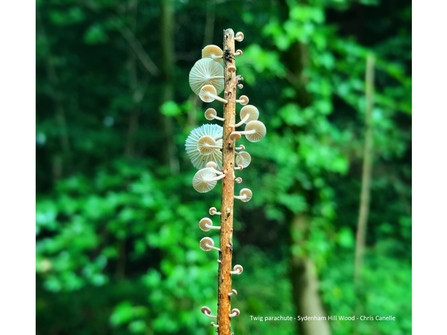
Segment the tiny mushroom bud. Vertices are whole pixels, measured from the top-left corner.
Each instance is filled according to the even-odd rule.
[[[236,265],[233,267],[233,271],[230,271],[231,274],[235,274],[240,275],[243,271],[243,267],[240,265]]]
[[[213,108],[208,108],[205,112],[204,114],[206,119],[211,121],[212,120],[216,120],[223,121],[226,119],[217,116],[217,113],[215,109]]]
[[[245,95],[241,95],[239,99],[236,100],[236,102],[241,104],[242,105],[247,105],[249,101],[249,98]]]
[[[204,305],[201,309],[201,312],[205,315],[210,318],[217,318],[216,316],[212,315],[211,314],[211,309],[209,307],[205,306]]]
[[[199,95],[200,99],[205,102],[209,103],[215,101],[213,100],[217,100],[223,103],[228,103],[228,101],[224,99],[217,95],[217,93],[216,88],[212,85],[204,85],[200,90]]]
[[[235,317],[239,315],[240,315],[240,310],[236,308],[234,308],[233,307],[232,312],[229,316],[231,318]]]
[[[242,201],[243,202],[248,202],[252,197],[252,192],[251,190],[247,188],[244,188],[240,190],[239,196],[236,196],[235,194],[234,199],[238,199]]]
[[[209,168],[203,168],[197,171],[192,180],[192,184],[195,190],[200,193],[204,193],[208,192],[214,188],[217,183],[217,181],[225,177],[225,174],[221,174],[217,176],[216,175],[215,169]]]
[[[239,56],[243,54],[243,51],[241,49],[237,49],[234,54],[235,56]]]
[[[230,136],[237,133],[241,135],[245,135],[246,139],[251,142],[257,142],[261,140],[265,137],[266,133],[266,127],[261,121],[255,120],[248,122],[246,126],[244,131],[238,131],[232,132]]]
[[[237,291],[234,289],[233,288],[229,294],[228,292],[228,296],[235,295],[237,294]]]
[[[202,51],[202,58],[210,58],[218,62],[222,60],[223,52],[221,48],[219,46],[215,45],[208,45],[203,48]]]
[[[239,184],[243,182],[241,181],[243,181],[241,177],[238,177],[234,179],[236,183],[237,182]]]
[[[222,227],[218,226],[213,226],[212,220],[208,218],[202,218],[199,223],[199,226],[202,231],[210,231],[210,229],[219,229]]]
[[[200,240],[200,247],[203,251],[207,251],[214,250],[220,251],[220,249],[214,246],[214,241],[209,237],[205,237]]]
[[[202,58],[195,63],[190,72],[189,77],[189,83],[192,90],[195,94],[199,95],[201,87],[209,84],[216,88],[217,94],[221,93],[224,88],[224,69],[222,65],[214,61],[210,58]]]
[[[228,65],[228,70],[231,72],[235,72],[236,71],[236,67],[232,65],[230,65],[229,67]]]
[[[216,207],[211,207],[209,210],[209,214],[212,215],[221,215],[221,212],[217,211]]]
[[[241,32],[237,32],[234,39],[239,42],[242,42],[244,38],[244,34]]]

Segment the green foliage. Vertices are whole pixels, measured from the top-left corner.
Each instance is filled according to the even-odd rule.
[[[248,150],[257,166],[238,172],[255,196],[244,208],[235,208],[235,261],[244,266],[244,273],[233,280],[238,293],[232,303],[243,312],[233,323],[235,333],[294,334],[294,323],[253,322],[249,315],[295,315],[287,264],[291,254],[312,258],[317,267],[321,295],[327,314],[352,315],[356,301],[352,281],[356,223],[358,214],[364,128],[364,77],[366,56],[372,52],[376,57],[375,104],[373,114],[374,154],[370,211],[362,286],[359,292],[364,314],[395,315],[396,323],[367,322],[359,325],[359,333],[407,334],[411,332],[411,49],[411,6],[403,0],[388,6],[385,1],[314,0],[301,4],[294,1],[204,3],[197,1],[174,1],[175,67],[172,72],[173,96],[166,102],[161,95],[166,79],[148,72],[144,60],[150,58],[160,71],[164,66],[160,46],[160,5],[152,1],[124,2],[105,1],[83,2],[52,0],[37,1],[36,68],[37,123],[36,128],[37,176],[36,224],[37,334],[212,334],[208,319],[199,312],[204,304],[216,311],[216,254],[201,252],[198,242],[203,235],[197,224],[211,206],[219,207],[219,203],[194,192],[190,184],[194,170],[186,159],[183,149],[188,130],[202,122],[204,108],[190,93],[187,80],[189,70],[198,55],[190,50],[201,50],[204,36],[212,32],[209,43],[220,44],[222,27],[244,31],[246,38],[238,47],[245,53],[236,59],[238,71],[244,78],[243,93],[258,107],[268,130],[266,138]],[[289,247],[290,236],[301,232],[288,230],[291,215],[309,214],[311,227],[302,244]],[[334,335],[352,334],[353,323],[330,322]],[[177,161],[180,172],[170,171],[165,152]],[[172,138],[168,137],[167,119],[172,122]],[[214,33],[205,25],[215,20]],[[178,153],[168,151],[170,139]],[[301,70],[300,60],[306,59]]]

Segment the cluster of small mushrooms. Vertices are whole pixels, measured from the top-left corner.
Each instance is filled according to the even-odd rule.
[[[197,192],[204,193],[208,192],[214,188],[219,180],[225,178],[222,165],[223,127],[217,124],[206,124],[192,130],[185,143],[186,152],[194,167],[198,169],[192,180],[193,187]],[[218,101],[224,104],[229,103],[226,99],[219,96],[224,89],[224,68],[222,64],[225,57],[231,57],[243,55],[241,50],[236,50],[233,55],[229,55],[216,45],[208,45],[202,51],[202,58],[195,63],[189,74],[189,83],[192,90],[203,102],[210,103],[214,101]],[[244,136],[250,142],[259,142],[266,134],[266,126],[258,120],[259,112],[255,106],[249,104],[248,96],[242,95],[236,99],[236,105],[240,103],[242,107],[239,112],[239,122],[229,126],[233,128],[229,138],[233,141],[235,152],[235,165],[234,170],[241,170],[248,167],[251,161],[251,155],[245,150],[245,146],[235,144]],[[205,251],[216,250],[221,251],[214,244],[213,239],[205,236],[200,242],[200,248]],[[210,218],[206,217],[200,220],[199,225],[201,230],[207,232],[213,229],[220,230],[221,226],[214,226]],[[224,117],[219,117],[217,111],[213,108],[207,108],[204,113],[206,120],[221,122],[225,121]],[[234,198],[247,203],[252,197],[252,191],[247,188],[241,188],[239,195],[234,195]],[[243,270],[242,265],[235,265],[231,274],[241,274]],[[211,318],[216,318],[205,305],[202,309],[202,313]],[[222,214],[214,207],[210,207],[209,215],[218,215]],[[243,33],[238,32],[234,39],[240,43],[243,39]],[[230,318],[239,315],[240,311],[236,308],[231,310]],[[235,183],[242,183],[242,178],[234,176],[234,171],[232,171]],[[240,90],[244,86],[238,82],[244,79],[238,75],[237,86]],[[228,71],[236,72],[235,66],[229,66]],[[238,294],[234,288],[229,294]],[[236,130],[244,125],[244,130]],[[219,325],[211,323],[217,329]]]

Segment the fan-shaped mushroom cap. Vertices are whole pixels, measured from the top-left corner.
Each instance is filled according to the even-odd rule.
[[[236,156],[236,162],[238,166],[242,166],[244,168],[248,167],[251,161],[251,156],[248,152],[244,151],[240,151]]]
[[[255,106],[251,105],[245,105],[240,111],[240,118],[241,120],[248,116],[248,119],[244,122],[247,123],[251,121],[256,120],[257,120],[259,116],[259,112],[257,108]]]
[[[212,85],[216,90],[217,94],[219,94],[223,91],[224,87],[224,81],[223,77],[224,73],[224,69],[222,65],[210,58],[202,58],[195,63],[191,70],[189,74],[189,83],[191,88],[194,93],[198,95],[201,88],[205,85]]]
[[[219,46],[215,45],[208,45],[203,48],[202,51],[202,58],[210,58],[218,62],[222,60],[223,51],[222,50]]]
[[[196,191],[200,193],[204,193],[208,192],[214,188],[217,183],[216,176],[216,174],[212,168],[203,168],[196,172],[196,173],[193,178],[192,183],[193,186]]]
[[[245,128],[244,133],[248,131],[255,131],[252,133],[246,133],[245,136],[249,142],[257,142],[261,140],[265,137],[266,133],[266,127],[261,121],[255,120],[248,122]]]
[[[208,148],[210,151],[206,154],[206,149],[203,145],[203,141],[199,143],[200,140],[204,137],[209,137],[215,141],[215,145],[222,146],[222,139],[214,140],[217,138],[221,138],[223,133],[223,129],[221,126],[214,124],[206,124],[194,129],[190,134],[186,140],[185,145],[186,152],[192,163],[195,168],[200,169],[205,167],[208,162],[213,161],[217,163],[217,167],[220,169],[222,162],[222,154],[219,148]],[[201,143],[202,149],[200,146]]]

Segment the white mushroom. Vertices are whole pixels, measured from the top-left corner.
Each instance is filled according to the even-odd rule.
[[[217,163],[217,169],[221,168],[222,162],[222,152],[221,154],[223,129],[220,125],[212,124],[206,124],[194,129],[190,134],[186,140],[185,145],[186,152],[194,167],[198,169],[205,167],[208,162],[213,161]],[[205,144],[207,142],[202,138],[211,139],[212,141],[209,146]]]
[[[239,135],[245,135],[246,139],[251,142],[257,142],[261,140],[265,137],[266,133],[266,127],[261,121],[255,120],[248,122],[246,126],[244,131],[235,131],[230,134],[230,138],[238,140]]]
[[[216,90],[217,94],[219,94],[223,91],[224,87],[224,69],[222,65],[214,61],[210,58],[202,58],[195,63],[191,70],[189,74],[189,83],[191,88],[194,93],[198,95],[200,93],[200,89],[205,85],[212,85]]]
[[[215,169],[211,168],[203,168],[196,172],[192,180],[192,184],[195,190],[200,193],[204,193],[208,192],[214,188],[218,180],[222,179],[226,176],[223,173],[217,176],[216,175]]]
[[[205,102],[209,103],[215,101],[213,100],[217,100],[224,103],[228,103],[226,102],[228,101],[218,96],[217,93],[216,88],[212,85],[204,85],[200,90],[199,95],[200,99]]]

